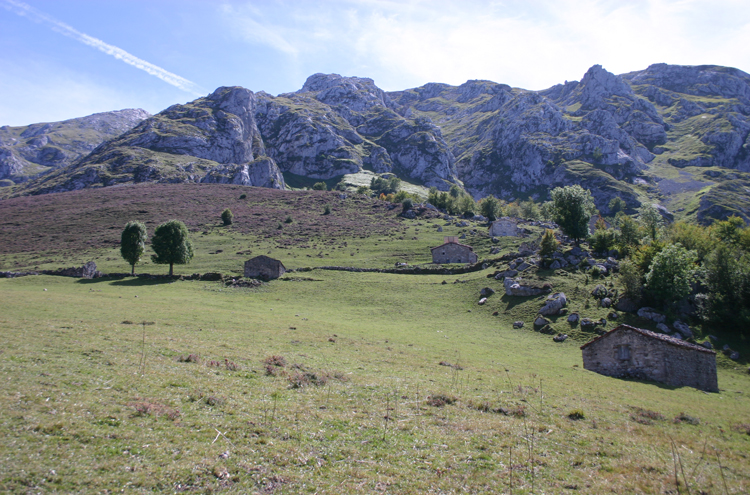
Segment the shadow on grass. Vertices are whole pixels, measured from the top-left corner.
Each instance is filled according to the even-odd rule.
[[[536,299],[537,296],[523,297],[525,296],[510,296],[506,294],[499,299],[506,304],[505,310],[509,310],[514,308],[516,306],[530,300]]]
[[[172,279],[168,278],[159,278],[155,279],[126,276],[121,277],[104,277],[93,279],[80,279],[76,282],[84,285],[106,283],[115,286],[125,286],[134,287],[151,286],[167,284],[177,280],[177,278]]]

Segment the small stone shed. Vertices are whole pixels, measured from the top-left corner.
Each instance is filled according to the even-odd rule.
[[[438,264],[463,263],[476,263],[478,260],[477,254],[473,252],[473,247],[459,243],[457,237],[445,237],[442,245],[437,247],[431,248],[432,258],[433,263]]]
[[[489,231],[489,235],[497,237],[508,236],[518,237],[520,233],[518,226],[518,220],[510,217],[502,217],[492,222]]]
[[[718,392],[715,352],[698,345],[692,344],[669,336],[623,324],[581,346],[584,368],[606,376],[618,377],[629,377],[652,380],[676,387],[687,386],[710,392]]]
[[[258,278],[266,280],[274,279],[278,278],[286,272],[286,270],[282,262],[264,255],[260,255],[245,262],[244,267],[244,277],[249,278]]]

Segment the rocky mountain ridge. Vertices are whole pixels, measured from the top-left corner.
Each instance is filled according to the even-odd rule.
[[[488,81],[469,81],[459,86],[435,83],[403,91],[387,92],[377,87],[372,79],[325,74],[311,75],[299,91],[275,96],[238,87],[216,89],[214,93],[184,105],[176,105],[146,119],[67,166],[44,175],[20,188],[17,193],[44,193],[129,182],[216,182],[285,188],[285,179],[334,180],[363,170],[395,174],[407,182],[445,190],[457,183],[476,198],[492,194],[506,200],[531,198],[545,200],[550,188],[576,183],[592,190],[599,210],[607,214],[610,199],[619,195],[631,209],[652,200],[702,220],[736,214],[750,220],[750,75],[736,69],[714,66],[677,66],[656,63],[645,70],[617,76],[597,65],[588,70],[580,81],[566,82],[542,91],[530,91]]]

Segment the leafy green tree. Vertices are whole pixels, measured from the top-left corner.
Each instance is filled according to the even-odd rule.
[[[619,249],[622,254],[628,254],[638,245],[641,237],[640,228],[637,222],[627,215],[620,215],[617,220],[620,232],[618,239],[618,243]]]
[[[542,237],[540,244],[540,256],[546,258],[550,256],[558,249],[559,243],[554,235],[554,231],[550,229],[546,229]]]
[[[535,220],[540,217],[539,206],[532,200],[530,199],[519,204],[521,216],[526,219]]]
[[[222,221],[225,226],[231,225],[233,222],[233,215],[230,209],[226,209],[222,212],[221,217]]]
[[[645,275],[646,288],[657,300],[667,303],[673,303],[688,295],[691,290],[690,283],[694,277],[696,269],[697,254],[693,251],[685,249],[681,244],[669,244],[653,258],[649,272]]]
[[[457,207],[460,213],[466,216],[474,216],[476,209],[476,204],[473,198],[469,195],[463,195],[458,198],[457,203]]]
[[[500,216],[501,206],[499,200],[493,196],[488,196],[480,200],[479,207],[480,213],[484,216],[490,221],[494,221]]]
[[[385,194],[390,194],[395,193],[399,190],[401,181],[399,178],[395,177],[387,178],[377,177],[373,177],[371,180],[370,188],[376,195]]]
[[[639,210],[639,220],[647,231],[652,240],[656,240],[658,232],[663,223],[662,217],[657,208],[652,204],[644,204]]]
[[[188,229],[183,222],[176,220],[171,220],[158,226],[155,231],[151,241],[151,247],[156,254],[152,255],[152,262],[159,264],[169,264],[169,275],[173,276],[173,264],[185,264],[190,262],[194,255],[193,247],[189,237]]]
[[[458,185],[454,184],[450,187],[449,194],[450,196],[455,199],[459,198],[459,196],[461,196],[462,192],[461,188]]]
[[[708,315],[711,320],[717,323],[736,325],[740,328],[750,329],[750,258],[745,254],[729,245],[723,244],[717,247],[706,259],[704,264],[706,285],[708,289]],[[745,332],[750,333],[749,329]]]
[[[585,190],[579,185],[572,186],[559,187],[551,190],[551,196],[554,207],[554,220],[565,234],[574,239],[577,246],[580,242],[580,240],[586,237],[588,233],[588,222],[596,210],[590,190]]]
[[[432,205],[439,208],[438,204],[439,200],[439,196],[440,192],[437,188],[433,186],[429,190],[427,198],[427,202]]]
[[[612,216],[616,215],[619,212],[623,212],[627,205],[623,199],[617,196],[612,198],[608,204],[609,211]]]
[[[623,260],[619,266],[619,280],[623,288],[623,295],[628,298],[637,303],[640,301],[642,294],[643,280],[643,273],[638,265],[629,260]]]
[[[121,247],[120,249],[122,258],[131,265],[131,275],[134,275],[134,269],[137,262],[139,262],[145,250],[145,243],[147,236],[146,226],[142,223],[137,221],[129,221],[126,225],[121,234]]]
[[[551,201],[547,201],[542,204],[539,209],[540,216],[543,220],[548,221],[552,221],[554,218],[554,203]]]
[[[412,199],[407,197],[402,202],[402,212],[405,212],[413,208],[413,201]]]
[[[589,239],[589,243],[594,252],[599,253],[605,253],[614,248],[617,240],[617,237],[614,229],[603,227],[605,228],[597,228],[594,233]]]
[[[670,225],[667,230],[667,237],[671,243],[680,243],[687,249],[696,251],[700,262],[713,250],[716,243],[710,234],[710,230],[703,226],[682,221],[678,221]]]
[[[314,190],[318,190],[325,191],[328,189],[326,183],[321,181],[322,182],[317,182],[313,185],[312,189]]]
[[[746,226],[744,222],[740,217],[732,215],[726,220],[715,222],[713,225],[713,232],[716,238],[726,243],[735,245],[739,243],[743,228]]]

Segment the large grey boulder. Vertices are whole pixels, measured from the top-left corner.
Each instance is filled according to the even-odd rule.
[[[630,299],[625,297],[621,297],[614,306],[618,311],[627,312],[632,313],[638,310],[638,305],[634,301]]]
[[[544,317],[540,315],[534,320],[534,325],[538,327],[542,327],[549,324],[550,322],[551,321]]]
[[[506,294],[512,296],[535,296],[552,292],[550,288],[544,287],[540,288],[528,285],[523,285],[524,282],[520,279],[506,278],[503,283]]]
[[[679,320],[675,320],[672,326],[685,338],[693,338],[693,333],[687,324]]]
[[[550,294],[547,298],[545,305],[539,310],[539,314],[544,315],[556,315],[560,314],[560,310],[565,307],[567,303],[567,299],[565,293],[559,292],[561,293]]]
[[[638,310],[637,315],[643,318],[648,319],[657,323],[665,323],[666,319],[666,316],[658,312],[653,308],[647,307],[643,307]]]

